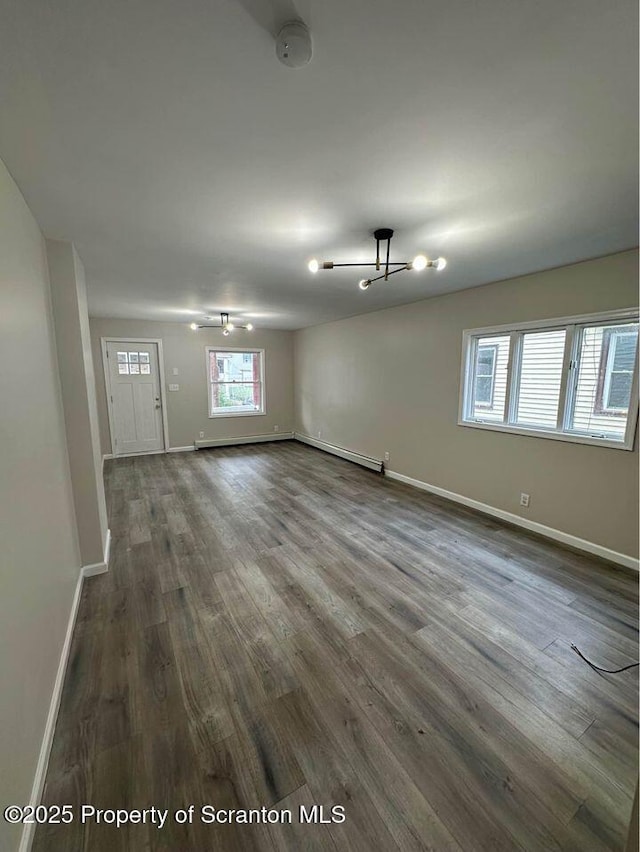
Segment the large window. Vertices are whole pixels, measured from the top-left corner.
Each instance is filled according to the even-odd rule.
[[[207,369],[209,392],[209,417],[265,414],[264,396],[264,350],[236,350],[221,348],[207,347]]]
[[[506,327],[472,330],[464,333],[463,366],[459,423],[463,425],[622,448],[632,449],[638,408],[637,389],[638,313],[613,312],[608,314],[585,316]]]

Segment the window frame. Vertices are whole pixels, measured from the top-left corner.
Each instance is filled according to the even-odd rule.
[[[583,329],[591,326],[614,325],[624,322],[639,322],[639,312],[637,308],[613,311],[463,330],[458,419],[459,426],[610,448],[631,451],[634,446],[638,416],[638,354],[640,339],[636,353],[636,365],[633,376],[630,401],[624,438],[620,440],[568,430],[571,421],[579,371],[580,347]],[[515,423],[518,391],[516,378],[519,374],[519,363],[522,347],[522,335],[527,332],[548,331],[555,329],[566,329],[566,335],[556,429],[531,426],[520,426]],[[474,375],[479,337],[510,336],[504,423],[498,423],[473,416]]]
[[[265,376],[266,372],[265,365],[266,358],[265,349],[253,347],[235,347],[207,345],[205,349],[205,372],[207,387],[207,415],[209,419],[214,419],[234,417],[263,416],[267,414]],[[256,411],[234,411],[223,413],[212,413],[212,387],[213,383],[210,378],[210,360],[212,352],[250,353],[260,355],[260,361],[261,410]]]

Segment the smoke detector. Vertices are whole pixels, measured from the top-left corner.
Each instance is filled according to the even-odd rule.
[[[310,32],[305,24],[301,21],[291,21],[283,25],[276,38],[276,54],[280,62],[289,68],[300,68],[308,64],[312,56],[312,44]]]

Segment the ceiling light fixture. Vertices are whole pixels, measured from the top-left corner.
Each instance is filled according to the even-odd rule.
[[[229,320],[229,314],[225,312],[220,312],[220,324],[199,324],[195,322],[190,324],[190,329],[194,331],[205,328],[221,328],[224,336],[227,336],[236,328],[252,331],[254,327],[252,323],[248,323],[245,325],[236,325]],[[207,319],[211,319],[208,316]]]
[[[383,274],[373,278],[360,280],[358,287],[363,291],[368,289],[373,282],[383,279],[388,280],[389,276],[398,272],[406,270],[421,271],[429,267],[441,271],[448,264],[443,256],[430,261],[425,255],[419,254],[411,261],[396,262],[390,260],[390,243],[394,233],[393,229],[387,228],[380,228],[375,230],[373,235],[376,241],[376,261],[369,263],[335,263],[331,261],[320,262],[314,258],[309,261],[308,265],[309,271],[315,274],[320,269],[332,269],[340,267],[375,267],[376,271],[380,271],[382,267],[380,256],[380,242],[386,242],[386,255]]]

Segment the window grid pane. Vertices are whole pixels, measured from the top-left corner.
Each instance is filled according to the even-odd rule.
[[[478,350],[476,374],[476,386],[475,401],[476,405],[491,408],[493,404],[495,371],[498,348],[494,343],[490,345],[479,345]]]
[[[562,378],[566,333],[565,329],[522,334],[520,366],[517,391],[517,407],[515,419],[516,424],[555,429],[557,425],[560,393]]]
[[[212,386],[213,413],[225,412],[230,410],[239,411],[260,411],[261,389],[260,383],[214,382]]]
[[[471,402],[471,414],[473,418],[494,422],[502,423],[504,419],[507,383],[507,373],[510,345],[510,335],[502,335],[482,338],[478,338],[477,342],[473,381],[473,396]]]
[[[579,345],[578,368],[569,428],[573,432],[622,440],[625,436],[638,338],[638,323],[620,327],[602,326],[590,326],[582,329]],[[620,358],[616,354],[620,345]]]

